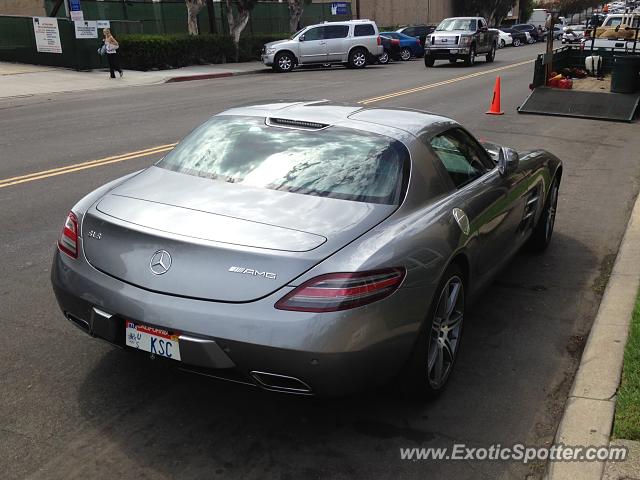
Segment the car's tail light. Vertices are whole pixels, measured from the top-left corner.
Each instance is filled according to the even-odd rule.
[[[318,276],[304,283],[278,301],[275,306],[278,309],[285,310],[311,312],[330,312],[344,310],[365,305],[386,297],[395,291],[401,283],[406,273],[405,268],[391,268],[387,269],[353,273],[335,273]]]
[[[380,36],[378,36],[377,39],[377,45],[381,45],[382,44],[382,40]]]
[[[416,38],[416,43],[419,45],[421,45],[420,40],[419,38]]]
[[[73,258],[78,258],[78,220],[76,216],[73,212],[69,212],[67,217],[58,242],[58,249]]]
[[[391,42],[394,45],[398,45],[399,47],[400,43],[400,40],[396,39],[392,39]]]

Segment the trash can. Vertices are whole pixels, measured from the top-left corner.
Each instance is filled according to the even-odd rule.
[[[640,55],[615,55],[612,71],[611,88],[611,92],[616,93],[634,93],[640,89]]]

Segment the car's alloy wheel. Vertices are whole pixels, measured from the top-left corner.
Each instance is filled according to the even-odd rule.
[[[530,250],[540,252],[546,249],[551,240],[555,223],[557,209],[559,186],[559,180],[556,179],[551,186],[541,217],[533,230],[527,245]]]
[[[513,46],[515,47],[519,47],[521,44],[520,39],[516,38],[514,38],[513,42]]]
[[[403,61],[407,61],[410,60],[411,56],[411,53],[409,49],[405,48],[404,47],[401,51],[401,58]]]
[[[552,235],[555,223],[556,211],[557,211],[558,193],[559,190],[557,182],[554,182],[550,193],[549,204],[547,208],[545,222],[545,239],[547,244],[549,243]]]
[[[424,321],[410,357],[399,378],[399,386],[403,393],[412,397],[427,399],[433,398],[443,391],[451,375],[460,345],[465,311],[465,276],[457,263],[453,263],[446,269],[435,291],[426,317]]]
[[[350,53],[349,58],[349,65],[353,68],[363,68],[367,65],[367,60],[366,53],[361,49],[356,49]]]
[[[294,64],[294,60],[291,54],[284,52],[286,53],[281,53],[276,56],[274,63],[274,69],[278,72],[283,73],[290,72],[293,68]]]
[[[489,54],[487,54],[486,59],[487,62],[489,63],[493,62],[495,58],[496,48],[495,44],[494,44]]]
[[[388,52],[385,51],[383,54],[378,57],[378,60],[380,64],[385,64],[389,63],[389,56]]]
[[[433,318],[427,351],[427,376],[430,387],[435,390],[440,389],[446,382],[452,370],[460,340],[464,315],[464,284],[460,276],[454,275],[447,280],[441,290]]]
[[[465,60],[465,65],[469,66],[473,66],[475,63],[475,47],[471,45],[469,53]]]
[[[503,38],[502,40],[500,40],[499,48],[500,46],[500,48],[504,48],[506,46],[506,42]]]

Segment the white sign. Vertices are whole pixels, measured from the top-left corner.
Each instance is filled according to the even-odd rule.
[[[75,22],[80,22],[84,21],[83,11],[81,10],[77,11],[73,11],[73,9],[70,13],[71,20]]]
[[[86,21],[78,22],[74,22],[75,30],[75,35],[76,39],[94,39],[98,38],[97,29],[97,21]]]
[[[98,20],[97,23],[97,28],[100,29],[110,28],[110,21],[108,20]]]
[[[33,17],[33,25],[37,51],[41,53],[62,53],[62,49],[59,32],[57,18],[47,17]]]

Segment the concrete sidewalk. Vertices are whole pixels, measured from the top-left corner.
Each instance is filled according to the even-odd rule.
[[[95,70],[87,72],[79,72],[69,69],[44,66],[0,62],[0,99],[7,98],[79,91],[86,91],[156,84],[179,81],[197,80],[249,74],[267,70],[261,62],[232,63],[228,64],[191,66],[178,69],[145,72],[132,70],[125,70],[123,78],[110,79],[108,70]]]
[[[598,447],[621,446],[629,447],[629,456],[625,462],[618,463],[601,461],[582,462],[578,461],[552,462],[548,464],[546,480],[640,480],[640,443],[623,440],[610,441],[615,412],[616,397],[622,372],[624,353],[640,281],[640,195],[635,204],[603,297],[582,356],[580,365],[567,401],[562,419],[556,433],[555,444],[561,445]]]

